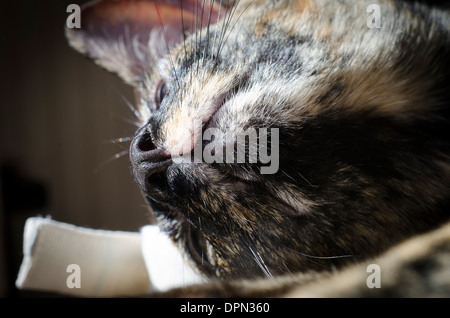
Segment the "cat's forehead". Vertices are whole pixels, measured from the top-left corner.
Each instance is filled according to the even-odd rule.
[[[385,115],[398,117],[409,110],[416,111],[411,102],[420,90],[414,85],[404,85],[397,70],[401,64],[399,51],[403,42],[409,43],[410,39],[400,42],[398,32],[390,32],[394,29],[388,24],[382,29],[368,29],[364,15],[351,19],[350,13],[345,25],[339,21],[322,18],[314,8],[300,7],[304,13],[300,16],[281,6],[261,8],[252,4],[244,14],[227,24],[221,22],[188,35],[174,48],[160,60],[151,86],[163,78],[170,90],[165,103],[169,116],[184,106],[191,112],[200,104],[207,103],[233,87],[237,83],[241,84],[240,93],[246,96],[246,103],[235,103],[236,109],[249,111],[247,117],[268,117],[264,110],[270,110],[270,116],[276,120],[300,121],[309,116],[314,116],[326,110],[347,111],[353,112],[365,109]],[[324,5],[320,12],[332,17],[333,7]],[[364,13],[365,7],[359,3],[357,9]],[[352,26],[353,33],[349,34],[345,26]],[[245,85],[238,83],[245,78]],[[292,21],[293,16],[299,20]],[[290,116],[283,115],[288,111]]]
[[[161,76],[167,80],[188,75],[193,76],[192,70],[195,69],[197,75],[199,71],[222,71],[227,68],[233,68],[239,59],[241,63],[245,62],[241,55],[237,54],[230,54],[230,45],[236,48],[240,45],[236,40],[232,41],[224,41],[221,26],[217,26],[211,26],[210,29],[187,35],[180,44],[170,50],[159,62],[159,71]]]

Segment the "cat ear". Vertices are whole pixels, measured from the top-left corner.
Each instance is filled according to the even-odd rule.
[[[71,46],[83,54],[91,58],[98,64],[108,70],[117,74],[127,83],[136,86],[141,82],[149,71],[155,59],[159,58],[171,47],[183,40],[184,34],[191,32],[197,27],[199,29],[201,25],[205,26],[208,22],[215,23],[219,17],[219,5],[211,1],[185,0],[102,0],[89,3],[81,9],[81,28],[66,28],[66,35]]]

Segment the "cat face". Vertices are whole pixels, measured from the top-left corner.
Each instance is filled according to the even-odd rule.
[[[230,7],[208,4],[204,8],[193,2],[155,4],[151,1],[100,3],[84,9],[86,28],[81,31],[67,30],[71,44],[106,68],[117,73],[138,90],[141,125],[130,146],[131,173],[161,225],[202,272],[214,277],[271,277],[284,273],[311,270],[325,270],[374,255],[412,234],[429,229],[447,217],[450,184],[448,106],[449,61],[448,31],[442,27],[443,16],[418,7],[424,16],[419,18],[408,7],[400,8],[389,2],[382,2],[385,23],[381,29],[369,29],[366,23],[368,2],[330,4],[322,1],[245,1]],[[168,19],[163,31],[150,22]],[[122,12],[119,17],[105,18],[102,12]],[[173,11],[181,7],[183,19],[174,18]],[[426,56],[434,56],[431,66]],[[184,37],[176,30],[185,29]],[[125,28],[132,35],[123,36]]]

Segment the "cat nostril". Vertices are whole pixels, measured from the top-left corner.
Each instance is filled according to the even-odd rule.
[[[171,156],[169,152],[162,148],[158,148],[153,141],[152,136],[148,129],[143,127],[142,129],[138,131],[130,146],[130,158],[133,177],[143,191],[149,195],[154,196],[161,196],[168,189],[166,172],[168,168],[172,163]]]
[[[149,132],[147,132],[142,135],[137,144],[138,149],[144,152],[150,151],[156,149],[156,147]]]
[[[132,164],[135,169],[141,169],[153,171],[153,170],[158,169],[160,163],[165,161],[171,159],[171,154],[166,150],[162,148],[158,148],[153,141],[153,137],[149,131],[145,129],[141,129],[136,135],[131,143],[130,148],[130,159]],[[140,168],[141,165],[145,165]]]

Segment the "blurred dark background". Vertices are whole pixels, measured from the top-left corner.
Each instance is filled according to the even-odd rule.
[[[102,70],[69,47],[64,36],[64,26],[69,15],[65,10],[70,3],[82,4],[84,1],[45,0],[41,1],[10,1],[2,3],[0,11],[0,57],[1,73],[0,140],[0,297],[33,296],[37,293],[17,291],[14,284],[22,257],[22,240],[24,221],[31,216],[50,216],[55,220],[88,227],[114,230],[137,231],[148,222],[145,203],[131,177],[127,154],[121,158],[107,161],[116,154],[128,149],[129,143],[115,144],[107,141],[121,137],[132,136],[136,128],[131,122],[135,119],[122,97],[134,103],[133,91],[112,75]]]
[[[61,0],[44,0],[40,1],[3,1],[0,13],[0,63],[1,67],[0,146],[0,297],[42,296],[42,294],[15,290],[14,284],[22,257],[22,240],[24,221],[31,216],[50,216],[55,220],[93,228],[116,230],[137,231],[148,222],[148,211],[138,189],[131,179],[127,155],[115,160],[108,159],[128,148],[128,143],[118,144],[107,142],[117,138],[132,136],[136,128],[131,124],[133,117],[122,97],[134,103],[132,90],[113,76],[102,70],[70,48],[64,38],[64,27],[68,14],[65,10],[70,3],[82,4],[87,1]],[[421,1],[443,5],[447,1]]]

